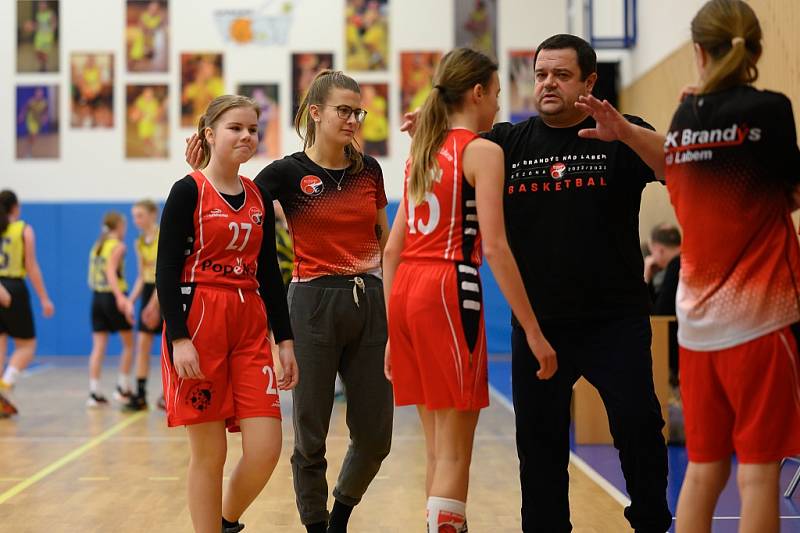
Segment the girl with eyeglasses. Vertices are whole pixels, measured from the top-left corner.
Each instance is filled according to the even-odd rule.
[[[294,271],[288,293],[291,323],[295,338],[295,353],[302,378],[293,392],[293,414],[295,438],[292,466],[297,505],[301,520],[310,533],[334,533],[346,531],[351,510],[359,503],[390,449],[393,412],[391,384],[383,377],[383,358],[387,335],[381,261],[388,230],[383,174],[376,160],[361,153],[353,138],[365,119],[359,84],[341,72],[324,70],[315,77],[295,116],[295,128],[304,142],[304,150],[275,161],[260,172],[254,181],[266,187],[284,210],[294,243]],[[334,385],[337,373],[342,376],[347,396],[347,420],[351,441],[333,492],[335,502],[329,514],[327,506],[326,441],[334,398]],[[187,147],[187,162],[195,166],[202,151],[193,137]]]

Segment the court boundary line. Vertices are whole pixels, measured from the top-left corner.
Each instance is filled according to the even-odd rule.
[[[18,495],[28,488],[77,459],[90,450],[101,444],[117,433],[148,415],[149,411],[142,411],[142,412],[132,415],[114,425],[99,435],[91,439],[79,447],[75,449],[46,466],[13,487],[0,494],[0,506],[12,498]]]

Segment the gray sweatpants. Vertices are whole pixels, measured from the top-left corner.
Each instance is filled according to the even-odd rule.
[[[295,444],[291,461],[298,510],[303,524],[327,521],[326,441],[333,404],[336,373],[341,374],[347,397],[346,419],[351,441],[333,492],[335,498],[345,504],[353,506],[359,502],[390,450],[393,415],[392,387],[383,374],[383,361],[387,335],[387,328],[382,283],[374,276],[362,275],[363,288],[356,287],[352,276],[327,276],[307,282],[290,284],[288,298],[300,379],[293,392],[293,408]]]

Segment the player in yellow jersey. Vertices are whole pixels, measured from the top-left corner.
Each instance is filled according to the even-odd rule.
[[[36,342],[33,318],[28,289],[24,282],[27,275],[39,297],[45,318],[54,315],[54,307],[48,295],[35,253],[35,238],[33,228],[20,219],[20,205],[17,197],[11,190],[3,190],[0,194],[0,284],[8,298],[4,299],[11,305],[4,305],[0,294],[0,369],[2,369],[6,354],[8,336],[14,339],[14,351],[0,381],[0,417],[16,414],[16,409],[7,396],[15,384],[19,375],[30,363],[34,357]]]
[[[100,390],[99,384],[103,360],[105,356],[109,333],[119,332],[123,347],[120,363],[118,380],[114,398],[118,401],[128,403],[130,396],[130,370],[132,365],[133,337],[131,325],[133,324],[133,305],[126,295],[127,283],[124,274],[124,257],[126,249],[123,241],[126,229],[126,222],[123,215],[113,210],[104,215],[102,233],[91,250],[89,260],[89,284],[93,291],[91,317],[93,334],[89,373],[90,387],[87,407],[96,407],[109,403]]]
[[[39,1],[35,18],[29,26],[34,29],[34,37],[33,42],[40,72],[47,72],[48,60],[53,51],[55,40],[55,35],[57,24],[57,15],[48,5],[47,1]]]
[[[159,230],[157,223],[158,207],[152,200],[144,199],[135,203],[132,209],[132,216],[134,224],[141,232],[135,244],[138,263],[138,274],[129,298],[133,304],[141,294],[141,300],[136,342],[136,367],[137,387],[124,408],[130,412],[147,409],[146,390],[153,336],[161,333],[162,327],[158,297],[155,288],[155,272]]]
[[[48,122],[49,112],[49,104],[43,87],[37,87],[34,92],[34,95],[27,100],[23,105],[18,118],[19,123],[25,123],[27,132],[27,148],[23,156],[32,157],[35,142],[41,130],[45,127]]]

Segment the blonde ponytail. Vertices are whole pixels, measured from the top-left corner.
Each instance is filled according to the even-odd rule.
[[[411,166],[408,181],[408,197],[416,204],[423,203],[426,194],[432,190],[434,180],[439,180],[439,172],[437,156],[449,129],[448,113],[460,107],[465,93],[471,90],[477,85],[483,85],[486,89],[498,67],[488,56],[468,48],[458,48],[445,55],[438,66],[434,79],[434,86],[419,114],[417,127],[412,141],[411,152]]]
[[[710,0],[697,13],[691,23],[692,38],[709,56],[711,60],[700,93],[709,93],[729,88],[738,85],[753,83],[758,77],[758,70],[756,64],[762,52],[762,31],[758,20],[752,8],[741,0]]]

